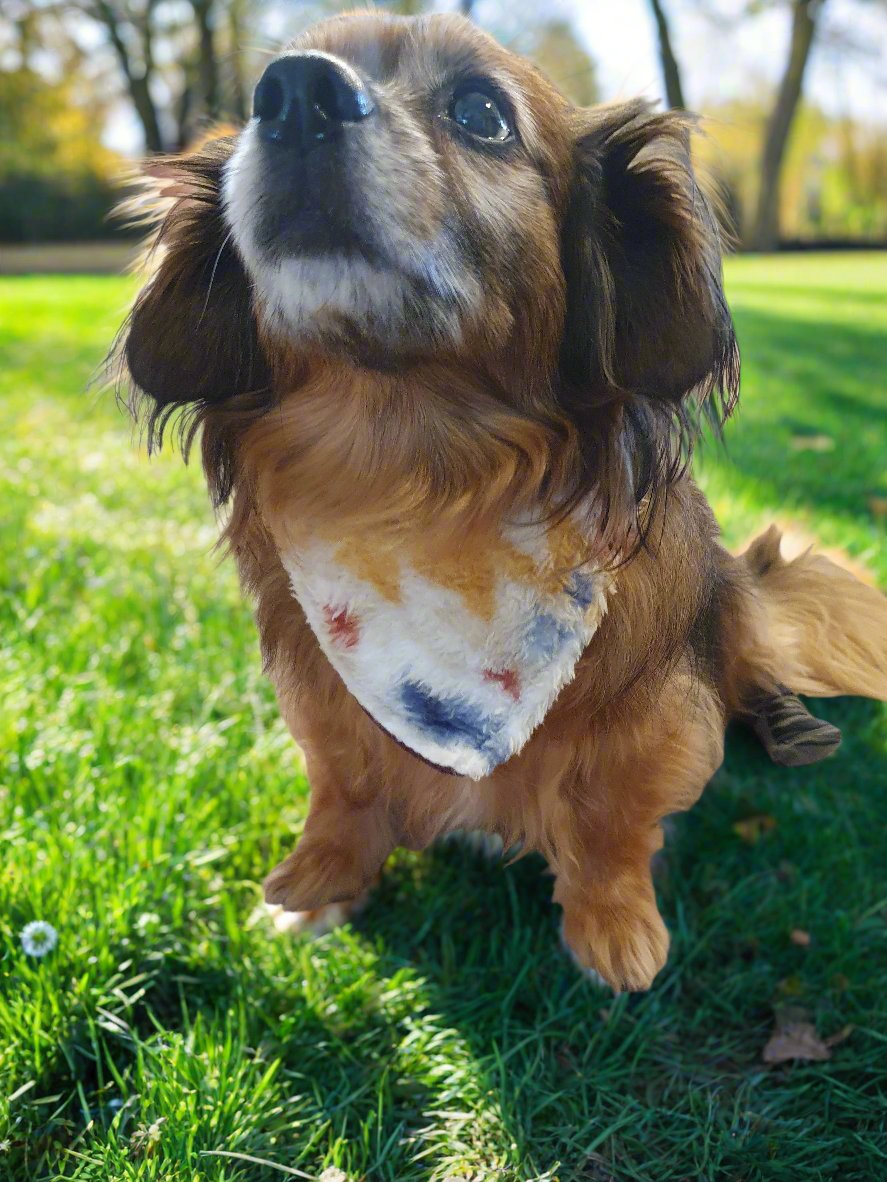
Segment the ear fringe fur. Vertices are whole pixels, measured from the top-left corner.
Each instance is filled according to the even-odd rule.
[[[250,418],[268,405],[268,373],[254,334],[247,330],[252,320],[247,279],[241,272],[222,213],[221,192],[223,169],[233,149],[234,138],[228,129],[216,129],[184,156],[151,159],[144,167],[138,192],[121,203],[116,216],[151,232],[136,266],[147,278],[106,359],[103,372],[119,401],[134,419],[150,453],[160,450],[171,427],[186,462],[199,431],[204,426],[202,446],[214,504],[221,505],[229,498],[234,483],[234,461],[226,433],[209,425],[208,412],[213,410],[213,419]],[[185,341],[179,345],[180,368],[191,381],[174,382],[171,369],[177,342],[188,332],[188,321],[206,331],[206,345]],[[224,304],[225,324],[213,335],[215,302]],[[232,299],[240,300],[239,318]],[[238,335],[237,329],[243,322],[248,327]],[[134,357],[141,372],[133,373]]]
[[[614,519],[633,518],[635,536],[642,545],[668,488],[685,474],[695,446],[706,428],[718,437],[739,396],[740,357],[721,282],[721,241],[711,203],[690,165],[690,142],[698,120],[680,112],[657,113],[644,100],[611,105],[583,114],[575,205],[566,223],[564,264],[576,319],[568,324],[562,361],[565,382],[562,398],[585,443],[583,470],[572,498],[578,502],[601,471],[608,474],[607,505]]]

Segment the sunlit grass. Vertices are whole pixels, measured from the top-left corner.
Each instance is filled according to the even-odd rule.
[[[199,472],[169,455],[146,461],[112,398],[85,390],[124,309],[132,284],[108,277],[0,280],[0,1010],[0,1180],[259,1182],[286,1176],[243,1155],[316,1175],[332,1164],[367,1182],[460,1178],[528,1180],[879,1179],[887,1166],[887,716],[881,706],[841,701],[821,707],[847,736],[838,758],[815,769],[775,770],[742,734],[732,739],[726,765],[697,809],[678,822],[658,887],[674,942],[670,964],[649,996],[613,999],[580,979],[559,951],[550,884],[533,861],[502,870],[452,846],[422,856],[398,855],[359,925],[313,944],[272,934],[258,909],[261,877],[291,844],[305,814],[306,782],[260,670],[254,629],[230,568],[210,552],[215,533]],[[731,543],[777,519],[846,549],[887,587],[885,524],[877,506],[887,493],[887,262],[878,255],[733,260],[728,277],[745,357],[743,410],[727,430],[728,454],[707,447],[698,468]],[[766,1069],[759,1060],[776,1007],[802,1005],[823,1035],[854,1026],[830,1062]],[[60,931],[59,947],[41,960],[25,956],[18,935],[30,920],[47,919]],[[770,814],[776,826],[751,846],[732,827],[752,814]],[[810,932],[808,949],[791,943],[792,928]]]

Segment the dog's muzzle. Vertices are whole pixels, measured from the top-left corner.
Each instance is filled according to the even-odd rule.
[[[258,122],[258,134],[265,143],[293,150],[303,156],[319,146],[338,139],[346,126],[367,119],[376,110],[373,100],[361,79],[346,63],[320,52],[305,52],[286,55],[276,60],[266,69],[254,92],[254,115]]]

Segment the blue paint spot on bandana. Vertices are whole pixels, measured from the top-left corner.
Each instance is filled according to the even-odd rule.
[[[446,743],[455,739],[465,742],[479,750],[483,750],[490,737],[490,724],[482,713],[462,698],[438,696],[419,683],[408,681],[403,684],[400,692],[401,700],[411,720],[439,742]]]
[[[540,613],[534,616],[527,629],[524,639],[524,645],[527,657],[533,660],[551,660],[575,634],[573,629],[562,621],[547,613]]]
[[[503,761],[509,753],[508,746],[498,735],[495,721],[459,696],[443,696],[435,694],[420,683],[408,681],[401,686],[400,697],[408,717],[414,724],[443,746],[454,743],[465,744],[490,758],[491,768]]]
[[[597,589],[595,580],[593,576],[576,570],[572,575],[566,589],[568,595],[579,607],[586,609],[594,602],[597,596]]]

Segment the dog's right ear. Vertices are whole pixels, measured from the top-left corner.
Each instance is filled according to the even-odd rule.
[[[125,380],[128,374],[136,401],[146,405],[150,441],[158,442],[165,422],[178,406],[204,410],[237,395],[259,391],[271,385],[269,367],[260,345],[249,283],[223,215],[221,188],[224,166],[235,145],[231,136],[209,140],[191,155],[149,163],[146,173],[159,182],[157,198],[129,203],[140,219],[159,222],[147,258],[154,271],[137,297],[114,350]]]

